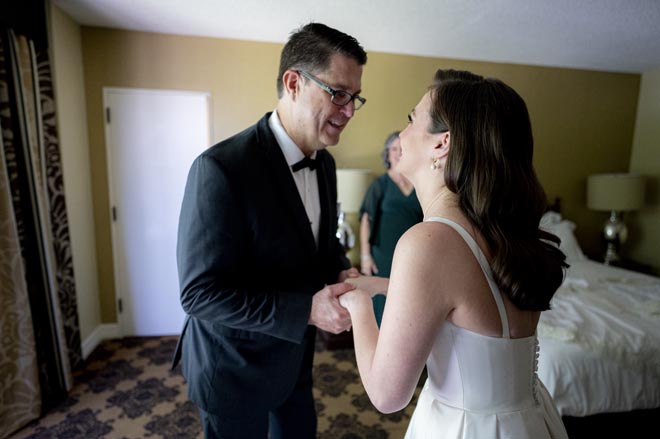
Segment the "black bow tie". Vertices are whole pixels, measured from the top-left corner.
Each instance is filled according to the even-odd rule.
[[[308,157],[304,157],[303,159],[296,163],[292,165],[292,171],[295,172],[308,167],[310,170],[314,170],[318,167],[318,163],[316,159],[312,159]]]

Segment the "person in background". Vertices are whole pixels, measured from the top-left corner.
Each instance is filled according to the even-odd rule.
[[[342,132],[365,100],[360,96],[362,71],[368,56],[355,38],[320,23],[311,23],[293,32],[282,51],[277,81],[278,99],[276,109],[242,132],[209,148],[193,162],[186,185],[178,229],[177,258],[182,306],[187,315],[173,364],[181,361],[190,399],[199,407],[206,438],[295,439],[315,439],[317,422],[312,389],[312,370],[316,327],[335,334],[350,329],[350,314],[338,303],[338,296],[353,288],[343,280],[360,272],[347,270],[350,264],[336,237],[337,205],[335,161],[325,147],[338,143]]]
[[[402,153],[398,168],[415,186],[426,220],[410,228],[399,240],[394,255],[390,280],[366,276],[346,281],[358,287],[339,297],[351,314],[358,369],[367,394],[378,410],[387,413],[401,410],[410,402],[425,364],[428,376],[407,431],[406,438],[492,438],[499,437],[543,439],[568,437],[550,395],[536,374],[538,350],[536,331],[541,312],[549,308],[552,297],[563,281],[566,257],[558,248],[559,238],[539,228],[540,219],[546,209],[547,199],[533,167],[533,139],[530,119],[524,100],[510,87],[499,80],[464,72],[462,78],[442,80],[445,71],[439,71],[432,86],[410,113],[408,127],[400,134]],[[380,331],[374,317],[371,295],[385,290],[388,296]]]
[[[414,188],[408,179],[397,170],[401,154],[401,149],[398,130],[389,135],[384,144],[382,155],[386,173],[374,180],[367,191],[360,210],[360,236],[361,258],[360,271],[366,275],[376,275],[389,278],[394,250],[397,242],[405,231],[422,220],[423,216]],[[377,295],[372,298],[376,320],[380,324],[385,303],[385,295]]]

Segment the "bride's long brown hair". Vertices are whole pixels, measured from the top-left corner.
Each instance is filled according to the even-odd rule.
[[[533,137],[528,111],[524,101],[512,88],[497,79],[485,78],[466,72],[454,72],[448,76],[443,70],[436,72],[436,80],[430,89],[432,102],[430,113],[432,122],[429,131],[433,133],[450,130],[451,147],[445,166],[444,177],[448,189],[457,194],[460,208],[484,237],[492,254],[491,270],[501,292],[507,294],[519,309],[539,311],[548,309],[550,300],[562,282],[566,265],[564,254],[558,248],[559,238],[538,228],[540,219],[546,209],[547,199],[533,167]]]

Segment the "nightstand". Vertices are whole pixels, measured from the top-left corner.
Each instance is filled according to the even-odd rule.
[[[611,265],[633,271],[645,274],[657,276],[658,274],[654,267],[650,265],[624,258],[618,261],[613,262]]]
[[[658,276],[658,272],[652,265],[641,263],[627,258],[623,258],[610,264],[612,266],[621,268],[649,275]],[[603,257],[597,257],[589,256],[589,258],[595,261],[603,263]]]

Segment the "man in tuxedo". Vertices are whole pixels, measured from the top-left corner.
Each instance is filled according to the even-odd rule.
[[[335,162],[325,148],[338,143],[342,131],[365,100],[360,96],[362,69],[368,57],[355,38],[319,23],[311,23],[295,31],[283,48],[277,81],[278,99],[276,109],[242,132],[209,148],[196,159],[189,172],[179,223],[177,254],[182,306],[187,315],[173,365],[181,361],[190,399],[199,407],[206,437],[213,438],[315,438],[316,416],[312,391],[312,367],[316,327],[337,334],[350,328],[350,317],[337,298],[352,287],[342,281],[354,273],[335,235],[337,219]]]

